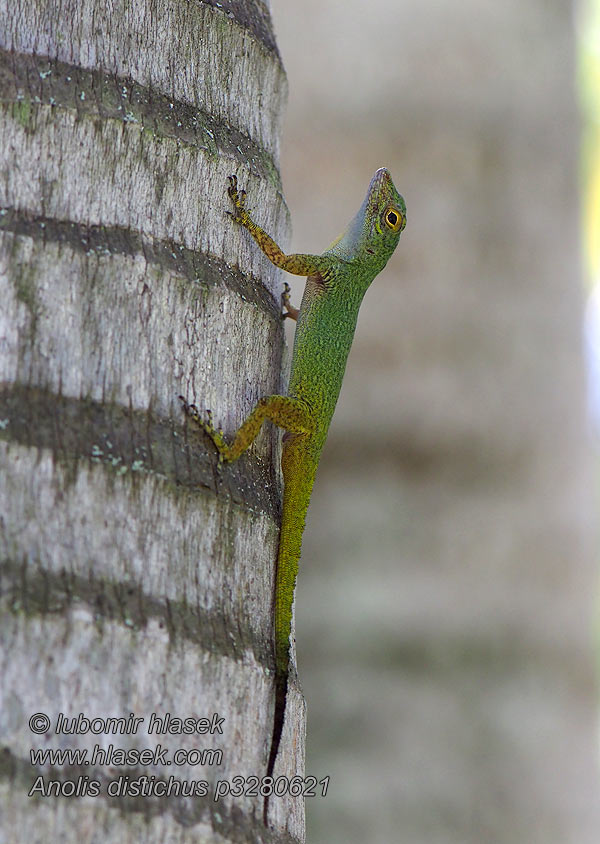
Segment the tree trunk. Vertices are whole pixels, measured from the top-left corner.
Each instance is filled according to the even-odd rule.
[[[0,726],[3,841],[15,842],[303,841],[304,809],[301,798],[273,798],[269,830],[262,822],[263,799],[246,779],[266,774],[273,708],[271,613],[280,502],[277,437],[265,430],[244,460],[219,472],[212,444],[185,425],[177,395],[212,410],[216,424],[231,432],[261,395],[280,390],[282,335],[277,274],[227,215],[226,177],[234,171],[248,190],[257,219],[285,243],[289,224],[278,177],[278,135],[287,86],[267,13],[258,0],[189,4],[22,0],[18,5],[0,0],[0,293],[0,549],[2,584],[2,690]],[[304,709],[300,691],[294,686],[284,742],[286,776],[303,775]],[[88,758],[31,759],[31,749],[87,750]],[[195,719],[188,734],[150,721],[169,713],[172,719]],[[117,750],[150,748],[152,759],[119,756]],[[244,778],[243,794],[230,793],[236,777]],[[129,717],[123,724],[92,720]],[[175,760],[177,749],[193,752]]]

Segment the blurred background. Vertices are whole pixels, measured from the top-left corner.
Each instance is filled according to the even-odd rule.
[[[298,662],[308,705],[308,774],[332,777],[328,796],[306,801],[309,844],[426,844],[501,842],[596,844],[600,839],[600,799],[593,627],[597,588],[595,454],[587,416],[583,337],[586,284],[600,273],[600,169],[598,115],[600,20],[597,3],[497,0],[272,0],[272,14],[291,89],[282,146],[282,179],[294,226],[292,250],[320,253],[356,213],[375,168],[387,165],[407,203],[408,223],[396,253],[365,298],[344,385],[316,483],[304,541],[297,596]],[[599,331],[588,330],[590,360]],[[301,299],[302,280],[297,280],[293,300]]]

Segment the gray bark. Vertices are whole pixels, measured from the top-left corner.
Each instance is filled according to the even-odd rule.
[[[287,86],[267,13],[259,1],[181,4],[70,2],[0,2],[0,529],[2,665],[0,712],[2,835],[6,842],[303,841],[303,800],[289,797],[273,799],[269,830],[262,823],[262,797],[256,793],[213,800],[215,782],[265,775],[273,712],[271,609],[280,502],[277,437],[265,430],[240,464],[217,471],[214,447],[185,424],[177,395],[212,410],[216,424],[231,432],[261,395],[280,391],[282,333],[276,272],[227,217],[226,177],[234,171],[249,191],[256,218],[285,243],[289,224],[278,177],[278,135]],[[178,748],[222,749],[221,764],[145,765],[31,764],[31,748],[93,749],[166,747],[169,760]],[[142,776],[208,783],[206,796],[111,797],[105,789],[121,775]],[[135,735],[55,734],[58,713],[91,718],[144,717]],[[304,708],[300,690],[294,685],[284,738],[285,758],[277,774],[303,775]],[[180,718],[224,717],[223,734],[147,735],[151,714]],[[99,796],[26,796],[39,775],[48,781],[99,780]],[[49,715],[50,729],[36,737],[27,722],[35,712]]]

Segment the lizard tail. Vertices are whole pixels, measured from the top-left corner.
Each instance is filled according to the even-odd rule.
[[[284,515],[277,566],[275,608],[275,662],[276,666],[275,691],[275,704],[272,735],[266,776],[272,777],[279,750],[285,717],[288,687],[290,640],[294,590],[299,561],[301,534],[298,538],[297,548],[291,549],[289,533],[284,539],[285,510],[284,502]],[[269,794],[264,801],[263,815],[264,825],[268,826]]]
[[[282,459],[282,466],[284,478],[284,497],[281,530],[276,574],[275,597],[275,637],[276,690],[272,738],[266,775],[272,777],[279,750],[285,718],[289,672],[290,642],[294,596],[305,519],[313,484],[316,465],[307,464],[302,446],[302,437],[292,437],[285,438]],[[270,799],[267,795],[264,804],[263,818],[266,826]]]
[[[288,672],[283,675],[277,675],[276,680],[276,693],[274,719],[270,751],[267,770],[267,776],[272,777],[281,739],[285,715],[288,681]],[[269,794],[265,798],[263,812],[263,821],[266,827],[268,824]]]

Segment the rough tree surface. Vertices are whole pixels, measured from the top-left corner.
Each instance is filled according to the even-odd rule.
[[[278,176],[278,136],[287,87],[267,11],[259,0],[183,3],[24,0],[17,4],[0,0],[0,565],[2,588],[0,713],[2,840],[9,842],[301,842],[304,838],[304,807],[301,799],[274,800],[270,831],[261,824],[263,799],[258,793],[212,800],[215,781],[265,774],[272,724],[271,601],[280,504],[277,439],[267,430],[240,464],[217,473],[214,449],[185,425],[177,395],[211,409],[219,426],[232,431],[260,396],[280,390],[282,334],[277,274],[227,216],[226,177],[234,171],[251,193],[257,219],[285,243],[289,225]],[[147,748],[223,750],[222,761],[208,757],[204,765],[141,765],[30,764],[30,748],[92,749],[96,743],[102,748]],[[108,797],[107,784],[124,774],[133,780],[144,774],[165,780],[208,781],[208,796]],[[101,718],[133,715],[146,719],[134,735],[54,735],[58,714]],[[281,774],[304,774],[304,705],[294,686]],[[222,734],[147,735],[149,717],[168,713],[178,718],[223,717]],[[101,795],[77,798],[26,796],[39,773],[48,780],[100,780]],[[38,737],[28,727],[33,713],[47,713],[52,726]]]

